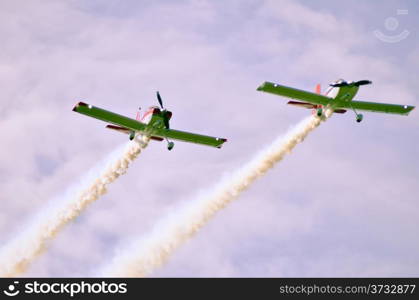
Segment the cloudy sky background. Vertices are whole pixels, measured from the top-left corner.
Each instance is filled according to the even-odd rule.
[[[140,105],[143,110],[156,103],[155,90],[160,91],[166,106],[174,112],[171,128],[229,138],[222,150],[178,142],[172,152],[167,151],[164,143],[154,142],[142,153],[127,174],[111,185],[109,192],[66,228],[49,246],[49,250],[33,264],[25,276],[93,276],[98,267],[106,263],[131,240],[147,233],[157,221],[185,201],[193,200],[199,191],[210,188],[223,176],[245,163],[258,151],[311,112],[287,106],[285,99],[256,91],[257,86],[266,80],[310,90],[319,82],[324,86],[339,77],[349,80],[370,79],[374,85],[362,87],[356,99],[419,105],[418,79],[419,59],[418,19],[419,5],[413,1],[347,2],[323,1],[40,1],[0,1],[0,81],[1,85],[0,116],[0,245],[4,244],[29,224],[32,216],[53,201],[116,148],[127,141],[127,136],[103,128],[107,124],[72,112],[73,105],[80,100],[133,117]],[[167,265],[155,272],[156,276],[419,276],[419,198],[419,148],[418,113],[415,109],[409,117],[364,113],[364,122],[357,124],[353,112],[334,116],[306,139],[293,153],[211,221],[197,236],[177,251]],[[393,37],[408,29],[409,37],[397,43],[384,43],[373,34],[375,29]],[[385,27],[385,19],[395,17],[400,25],[393,32]],[[397,9],[408,9],[408,15],[397,15]]]

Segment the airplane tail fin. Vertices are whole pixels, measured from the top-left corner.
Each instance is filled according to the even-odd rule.
[[[321,94],[321,85],[319,84],[317,84],[315,88],[315,93],[320,94]]]

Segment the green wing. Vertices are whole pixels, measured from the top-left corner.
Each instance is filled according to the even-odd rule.
[[[269,82],[265,82],[257,88],[257,90],[282,96],[286,97],[305,101],[310,103],[323,105],[325,106],[329,104],[333,99],[322,95],[301,90]]]
[[[153,136],[154,136],[187,142],[206,145],[221,148],[222,144],[227,141],[226,139],[197,134],[176,130],[162,128],[164,129],[153,129]]]
[[[147,125],[138,121],[118,114],[87,104],[83,102],[79,102],[73,109],[73,111],[107,122],[117,125],[119,125],[134,131],[144,131]]]
[[[338,103],[337,107],[342,108],[352,109],[359,110],[375,112],[378,112],[394,114],[408,115],[410,111],[411,111],[416,107],[407,105],[401,105],[381,103],[371,102],[355,101],[346,102]]]

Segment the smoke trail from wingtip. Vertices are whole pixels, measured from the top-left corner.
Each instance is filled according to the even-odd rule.
[[[14,238],[11,242],[0,249],[0,277],[11,277],[16,276],[26,271],[32,261],[45,250],[47,243],[51,240],[62,230],[64,226],[77,217],[92,203],[107,192],[108,185],[116,180],[119,176],[124,174],[130,165],[148,144],[149,138],[145,136],[138,136],[124,148],[114,152],[106,159],[107,165],[98,174],[97,170],[92,170],[92,174],[70,190],[63,196],[49,203],[51,205],[37,216],[21,234]],[[103,161],[99,166],[103,166]]]
[[[148,275],[165,263],[175,250],[194,235],[219,211],[235,199],[257,179],[261,177],[270,169],[292,151],[295,146],[332,114],[331,110],[326,110],[324,119],[311,116],[303,120],[294,127],[284,136],[279,137],[270,145],[238,170],[223,180],[208,192],[202,194],[194,201],[184,205],[157,224],[151,233],[143,238],[132,242],[124,251],[116,255],[111,263],[100,270],[100,276],[121,277],[143,277]]]

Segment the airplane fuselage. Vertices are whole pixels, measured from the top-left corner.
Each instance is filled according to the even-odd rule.
[[[354,82],[347,82],[342,79],[339,79],[331,83],[329,87],[324,95],[332,99],[326,107],[322,105],[314,105],[312,113],[321,116],[323,113],[323,109],[326,108],[334,109],[334,112],[339,113],[344,113],[347,111],[343,109],[335,109],[345,105],[352,101],[359,90],[359,86],[355,85]],[[363,118],[361,114],[357,114],[357,121],[359,122]],[[316,93],[320,93],[320,87],[316,88]],[[339,86],[333,86],[335,85],[341,85]]]
[[[161,109],[155,106],[151,106],[145,113],[141,119],[138,113],[137,116],[137,120],[138,120],[146,124],[151,128],[165,128],[165,120],[166,116],[164,115],[164,111],[160,110]],[[172,112],[168,111],[166,113],[168,119],[170,120],[171,116],[172,116]]]
[[[341,103],[349,102],[353,100],[359,89],[359,87],[357,86],[345,86],[341,87],[330,87],[325,94],[326,96],[334,99],[335,100],[331,102],[331,106],[333,107],[337,107]]]

